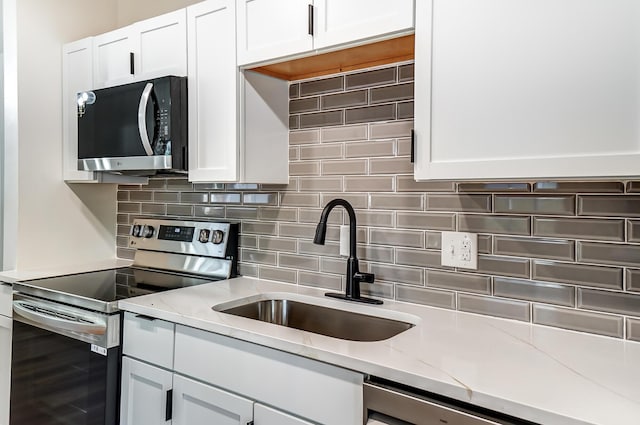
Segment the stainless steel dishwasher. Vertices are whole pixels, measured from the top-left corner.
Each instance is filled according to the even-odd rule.
[[[436,395],[379,379],[371,378],[364,383],[363,395],[364,401],[364,423],[371,425],[481,425],[534,425],[534,423],[522,420]]]

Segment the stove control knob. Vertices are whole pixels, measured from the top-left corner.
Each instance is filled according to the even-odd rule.
[[[141,231],[142,229],[140,225],[133,225],[131,231],[131,235],[134,237],[141,237]]]
[[[199,233],[198,240],[200,243],[205,243],[209,242],[210,238],[210,233],[212,232],[208,229],[200,229]]]
[[[155,231],[154,227],[149,225],[145,225],[142,229],[140,237],[141,236],[145,238],[150,238],[154,235]]]
[[[224,232],[220,230],[215,230],[212,232],[211,241],[214,244],[220,244],[223,242],[224,236]]]

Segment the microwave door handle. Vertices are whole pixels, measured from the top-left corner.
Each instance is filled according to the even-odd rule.
[[[146,119],[146,114],[147,106],[151,92],[153,89],[153,83],[147,83],[144,89],[140,98],[138,113],[138,126],[139,132],[143,147],[145,151],[148,156],[153,156],[153,150],[150,143],[147,130]]]

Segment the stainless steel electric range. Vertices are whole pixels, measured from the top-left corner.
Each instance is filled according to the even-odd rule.
[[[117,425],[119,404],[121,317],[116,300],[225,279],[237,276],[238,238],[238,223],[140,218],[134,221],[130,231],[129,247],[136,249],[132,266],[128,267],[18,282],[14,284],[14,309],[10,424],[15,425]]]

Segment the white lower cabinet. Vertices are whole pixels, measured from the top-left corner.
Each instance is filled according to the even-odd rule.
[[[173,379],[173,425],[207,425],[211,424],[222,425],[245,425],[254,420],[253,411],[253,401],[176,374]]]
[[[146,356],[150,351],[136,345],[148,346],[143,335],[162,334],[163,344],[168,344],[167,322],[138,317],[127,313],[124,323],[123,362],[121,406],[121,425],[171,424],[176,425],[308,425],[316,423],[326,424],[359,425],[363,421],[362,374],[273,349],[209,332],[174,324],[172,364],[164,367],[152,363],[154,356]]]
[[[255,402],[254,409],[254,424],[259,425],[312,425],[312,423],[290,415],[272,408],[263,405]]]
[[[148,425],[171,424],[170,410],[167,409],[167,403],[170,403],[173,376],[172,372],[125,356],[122,363],[121,404],[121,425]]]

